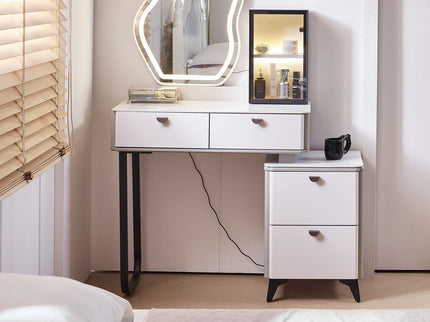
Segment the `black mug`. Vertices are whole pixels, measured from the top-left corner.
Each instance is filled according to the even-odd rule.
[[[324,148],[325,156],[327,160],[340,160],[343,156],[345,154],[348,152],[351,146],[351,139],[350,134],[346,134],[341,136],[337,138],[331,138],[325,139],[325,144]]]

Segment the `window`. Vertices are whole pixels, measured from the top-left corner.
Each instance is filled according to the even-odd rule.
[[[0,201],[71,153],[70,135],[71,127],[69,97],[69,32],[70,26],[67,2],[56,0],[0,0]]]

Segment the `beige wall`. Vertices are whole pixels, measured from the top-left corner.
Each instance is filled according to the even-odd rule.
[[[118,206],[118,154],[110,151],[110,129],[111,109],[117,104],[127,98],[127,91],[130,86],[143,85],[155,85],[134,43],[132,26],[135,14],[141,4],[140,0],[127,1],[127,5],[120,1],[96,1],[94,3],[94,70],[93,123],[92,132],[93,144],[92,148],[93,178],[93,187],[92,192],[93,200],[91,228],[91,268],[101,270],[119,269],[119,229]]]
[[[90,252],[89,247],[90,241],[91,205],[91,149],[92,93],[93,75],[92,71],[93,49],[93,0],[73,0],[72,7],[72,91],[73,114],[75,141],[75,152],[65,163],[65,209],[66,221],[64,226],[70,237],[70,252],[68,257],[71,277],[80,280],[85,280],[89,274],[90,262]]]
[[[66,276],[83,281],[88,277],[90,268],[90,252],[91,196],[91,147],[92,93],[92,81],[93,35],[92,31],[93,23],[93,2],[85,0],[74,0],[72,4],[72,46],[71,50],[72,64],[72,98],[74,133],[74,153],[63,162],[56,166],[55,173],[55,275]]]

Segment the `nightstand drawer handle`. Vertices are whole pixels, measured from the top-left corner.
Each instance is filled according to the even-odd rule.
[[[261,124],[263,121],[263,119],[261,118],[252,118],[252,122],[255,124]]]
[[[310,181],[314,182],[318,182],[316,181],[320,180],[320,176],[309,176]]]
[[[168,121],[168,117],[156,117],[156,120],[161,123],[166,123]]]
[[[315,237],[321,232],[318,230],[310,230],[308,231],[311,236]]]

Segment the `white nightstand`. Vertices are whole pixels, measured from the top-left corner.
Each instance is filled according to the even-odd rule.
[[[358,238],[359,216],[359,175],[364,166],[359,151],[350,151],[340,160],[333,161],[325,160],[324,151],[312,151],[307,153],[298,154],[293,157],[280,156],[278,160],[265,162],[265,277],[269,279],[267,301],[271,302],[278,286],[290,279],[337,279],[349,286],[356,301],[360,301],[358,282]],[[284,163],[283,158],[289,161]]]

